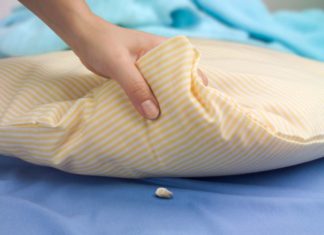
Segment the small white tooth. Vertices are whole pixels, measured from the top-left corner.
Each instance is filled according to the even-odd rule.
[[[164,198],[169,199],[173,197],[173,193],[167,189],[162,187],[160,187],[156,189],[155,194],[156,196],[160,198]]]

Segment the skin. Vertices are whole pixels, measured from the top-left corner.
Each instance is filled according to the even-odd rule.
[[[32,11],[59,35],[70,47],[88,69],[94,73],[107,78],[111,78],[118,82],[118,83],[125,92],[136,109],[144,118],[154,120],[159,117],[160,111],[158,102],[146,81],[137,68],[135,62],[144,54],[164,41],[165,38],[142,32],[119,27],[106,21],[95,15],[91,11],[84,0],[21,0],[19,1]],[[205,76],[201,76],[205,85],[207,85],[207,80]]]

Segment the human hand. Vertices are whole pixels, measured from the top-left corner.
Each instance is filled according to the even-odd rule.
[[[92,24],[91,22],[90,30],[74,49],[75,52],[86,67],[93,72],[104,77],[108,77],[117,81],[126,93],[137,110],[142,116],[148,119],[156,119],[159,115],[159,106],[153,92],[135,65],[136,61],[147,52],[165,40],[165,38],[142,32],[123,28],[116,26],[105,21],[100,18],[96,18]],[[198,74],[202,79],[204,84],[207,85],[207,77],[198,69]]]
[[[147,52],[165,40],[165,38],[138,31],[122,28],[107,22],[96,16],[87,28],[87,32],[78,39],[77,43],[72,43],[74,52],[78,55],[82,63],[91,71],[101,76],[113,79],[121,86],[138,112],[145,118],[153,120],[158,118],[160,112],[158,102],[149,86],[137,68],[135,64],[138,59]]]

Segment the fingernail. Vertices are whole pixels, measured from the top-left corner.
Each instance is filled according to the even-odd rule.
[[[149,100],[145,100],[147,101],[144,101],[141,105],[144,113],[146,117],[146,118],[151,119],[156,119],[159,115],[159,110],[158,108],[153,101]]]
[[[208,79],[204,73],[199,69],[198,70],[198,74],[200,77],[202,81],[205,86],[208,86]]]

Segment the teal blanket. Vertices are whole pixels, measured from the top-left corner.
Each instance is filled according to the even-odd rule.
[[[269,47],[291,52],[310,58],[324,61],[324,11],[314,9],[301,12],[290,12],[286,11],[270,13],[261,0],[229,0],[225,1],[217,0],[174,0],[170,1],[162,0],[87,0],[94,13],[113,23],[123,26],[169,37],[177,35],[235,41]],[[19,7],[13,11],[10,16],[0,21],[0,55],[8,56],[30,55],[67,49],[67,45],[60,39],[43,23],[35,16],[25,8]]]

